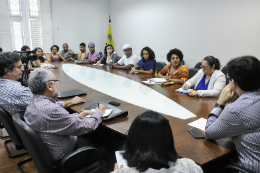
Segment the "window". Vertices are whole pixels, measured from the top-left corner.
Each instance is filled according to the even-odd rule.
[[[20,51],[21,48],[24,44],[22,30],[22,22],[20,21],[12,21],[12,25],[13,33],[12,31],[13,35],[14,49]]]
[[[32,48],[39,47],[43,46],[41,44],[41,32],[40,27],[41,29],[40,22],[39,20],[32,20],[30,21],[31,29],[30,27],[31,33],[31,38]]]
[[[31,17],[38,17],[39,15],[38,0],[29,0],[29,4],[30,14]]]
[[[10,12],[10,17],[12,30],[13,46],[13,50],[20,50],[23,45],[26,45],[33,49],[36,47],[40,47],[42,46],[41,29],[41,17],[39,9],[40,1],[38,0],[5,0],[9,2]]]
[[[10,10],[11,17],[12,16],[21,16],[21,15],[20,0],[9,0]]]

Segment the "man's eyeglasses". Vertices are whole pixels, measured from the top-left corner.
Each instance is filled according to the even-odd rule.
[[[54,81],[55,82],[60,83],[60,80],[50,80],[47,82]]]
[[[201,67],[200,65],[201,69],[207,70],[209,67],[210,66],[204,67],[201,65]]]

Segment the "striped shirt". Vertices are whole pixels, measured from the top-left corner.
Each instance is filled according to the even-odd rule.
[[[93,115],[89,118],[81,119],[74,114],[70,114],[67,110],[56,104],[54,99],[49,98],[42,95],[34,95],[30,103],[27,108],[25,113],[24,118],[26,122],[30,127],[36,131],[46,145],[49,150],[53,160],[59,160],[67,154],[71,152],[75,149],[77,140],[77,136],[88,133],[96,129],[102,120],[103,113],[99,110],[95,111]]]
[[[21,83],[17,81],[9,79],[1,79],[0,77],[0,104],[1,108],[5,109],[10,115],[14,115],[15,113],[19,113],[23,115],[33,95],[30,89],[21,85]]]
[[[7,111],[10,115],[14,115],[16,113],[20,113],[18,114],[24,115],[26,108],[29,104],[33,95],[30,89],[27,87],[22,86],[20,82],[14,80],[8,79],[2,79],[0,78],[0,107]],[[63,102],[57,102],[55,103],[63,107],[65,106],[65,103]]]
[[[239,97],[236,101],[226,106],[223,111],[221,108],[214,108],[209,115],[206,125],[205,132],[207,138],[216,140],[218,139],[232,137],[236,148],[238,159],[238,164],[255,172],[260,172],[260,90],[252,92],[246,92]]]

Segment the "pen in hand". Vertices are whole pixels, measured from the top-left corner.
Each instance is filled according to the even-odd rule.
[[[99,101],[98,103],[98,109],[99,107]]]

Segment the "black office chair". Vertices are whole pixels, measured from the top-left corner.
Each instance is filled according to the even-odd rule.
[[[194,68],[201,69],[201,64],[203,63],[199,62],[194,66]]]
[[[18,157],[29,153],[27,152],[15,155],[11,155],[11,154],[8,148],[7,143],[14,141],[13,142],[13,147],[17,150],[26,149],[21,138],[20,137],[14,125],[12,118],[12,116],[7,112],[1,108],[0,109],[0,120],[4,126],[9,135],[11,139],[5,141],[4,144],[5,149],[9,158],[13,158]],[[21,165],[30,161],[31,161],[31,159],[27,159],[27,160],[22,161],[17,164],[17,168],[20,172],[24,173],[23,172],[21,168]]]
[[[2,129],[4,129],[4,127],[0,121],[0,138],[8,138],[10,136],[3,136]]]
[[[195,76],[198,71],[198,69],[196,68],[190,68],[189,70],[188,68],[189,74],[189,79],[190,79],[194,76]]]
[[[60,165],[55,164],[52,159],[49,151],[44,143],[37,133],[29,126],[26,124],[24,120],[22,115],[16,114],[13,117],[13,122],[19,133],[24,142],[24,144],[28,149],[28,151],[35,165],[40,173],[54,173],[62,171],[62,173],[70,173],[72,168],[70,168],[68,162],[75,159],[76,155],[79,154],[83,154],[88,155],[89,162],[90,163],[83,168],[78,168],[77,172],[75,170],[72,172],[81,173],[92,173],[96,171],[102,167],[102,158],[99,153],[97,149],[93,147],[82,147],[63,157],[60,163]],[[55,166],[57,168],[54,168],[54,164]]]
[[[183,65],[185,65],[185,61],[183,59],[180,63]]]
[[[221,170],[220,173],[227,173],[231,171],[229,170],[236,170],[243,173],[255,173],[253,171],[249,170],[238,165],[232,164],[230,164],[228,165]]]
[[[166,65],[164,62],[158,61],[157,60],[156,65],[157,73],[160,74],[158,73],[162,70],[161,69],[165,67]]]
[[[74,54],[73,59],[77,60],[77,58],[78,54]]]
[[[230,84],[229,83],[229,78],[227,76],[227,66],[225,66],[220,70],[225,74],[226,78],[226,85]]]
[[[102,52],[99,52],[100,56],[100,60],[101,59],[103,55]]]

